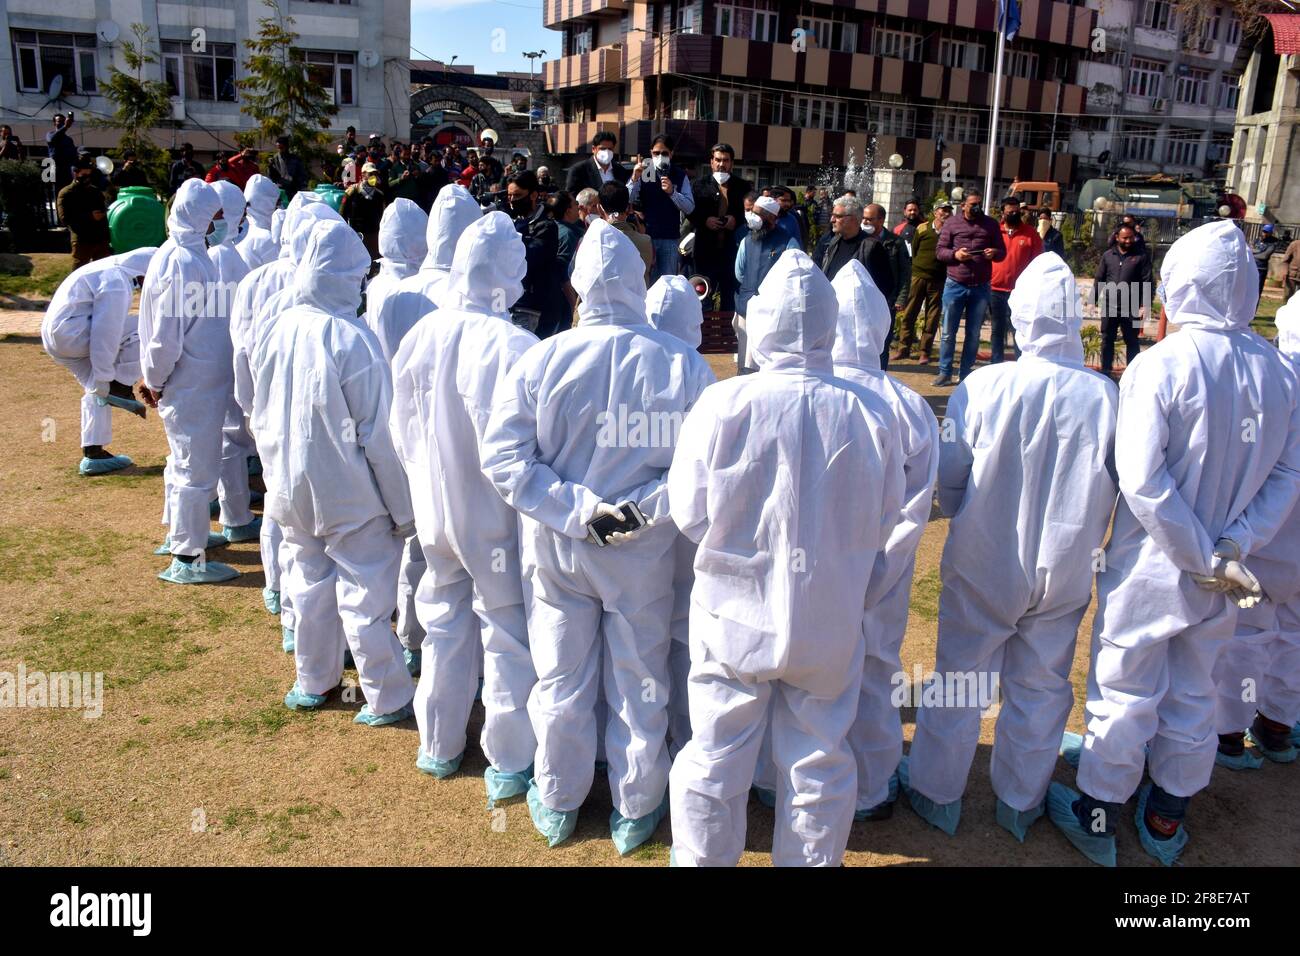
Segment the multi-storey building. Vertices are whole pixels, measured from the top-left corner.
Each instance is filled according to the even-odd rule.
[[[1223,180],[1232,141],[1232,128],[1238,105],[1240,73],[1234,65],[1242,38],[1242,23],[1228,3],[1199,8],[1196,12],[1182,12],[1173,0],[1087,0],[1098,12],[1098,38],[1080,65],[1078,81],[1087,88],[1086,115],[1077,119],[1070,145],[1085,176],[1164,173],[1172,176]]]
[[[549,127],[555,153],[579,153],[598,128],[617,131],[623,153],[647,152],[653,135],[664,131],[678,139],[678,157],[700,160],[715,141],[733,144],[741,171],[761,182],[814,182],[821,168],[900,154],[917,175],[918,191],[983,181],[987,154],[995,45],[996,0],[673,0],[545,0],[544,24],[562,33],[563,56],[544,65],[544,86],[561,107],[562,121]],[[1021,32],[1008,46],[995,180],[1003,187],[1014,179],[1071,181],[1076,163],[1068,148],[1070,118],[1085,111],[1085,89],[1074,80],[1079,60],[1087,52],[1097,14],[1080,1],[1022,0]]]
[[[121,43],[133,39],[132,24],[144,24],[158,61],[146,67],[145,78],[167,82],[172,94],[173,120],[153,132],[155,141],[167,147],[189,140],[200,153],[232,146],[231,134],[252,124],[240,110],[237,81],[245,75],[243,64],[248,54],[243,42],[258,31],[258,20],[271,12],[260,0],[204,0],[195,3],[142,0],[7,0],[0,2],[0,22],[11,57],[11,68],[0,70],[0,111],[24,143],[41,149],[53,112],[72,109],[81,120],[73,128],[77,143],[94,149],[116,146],[118,132],[83,121],[111,116],[115,108],[101,93],[111,65],[127,71]],[[309,73],[331,96],[340,109],[331,126],[405,136],[409,130],[409,3],[404,0],[282,0],[281,12],[292,17]],[[62,77],[60,100],[51,103],[48,93],[56,76]]]

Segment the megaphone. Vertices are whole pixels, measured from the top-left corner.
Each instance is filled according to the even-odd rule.
[[[704,302],[712,296],[713,290],[710,280],[705,276],[697,274],[689,277],[688,282],[695,291],[700,301]]]
[[[100,155],[95,160],[95,166],[103,175],[107,176],[111,175],[114,169],[114,164],[111,158],[105,155]]]

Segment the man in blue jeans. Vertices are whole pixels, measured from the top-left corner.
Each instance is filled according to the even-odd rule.
[[[652,142],[649,162],[638,158],[627,185],[633,203],[639,202],[646,221],[646,231],[653,243],[655,256],[649,285],[664,275],[676,275],[678,270],[681,216],[692,213],[695,205],[690,180],[683,169],[672,164],[673,140],[665,135],[658,135]]]
[[[984,318],[989,306],[992,264],[1006,258],[1006,248],[997,222],[982,211],[982,194],[977,190],[969,190],[963,199],[960,216],[953,216],[945,223],[936,247],[936,259],[947,267],[947,276],[942,294],[943,322],[938,374],[932,384],[937,387],[953,385],[952,373],[957,330],[965,314],[965,335],[960,364],[960,379],[964,379],[974,367]]]

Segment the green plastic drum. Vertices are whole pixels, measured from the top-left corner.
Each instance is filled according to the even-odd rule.
[[[332,184],[320,184],[315,187],[314,192],[320,196],[324,202],[337,212],[340,211],[341,204],[344,196],[344,191],[338,187]]]
[[[111,245],[114,252],[119,254],[143,247],[162,245],[166,237],[165,224],[166,218],[165,207],[158,199],[150,186],[128,186],[120,189],[117,198],[109,207],[107,213]]]

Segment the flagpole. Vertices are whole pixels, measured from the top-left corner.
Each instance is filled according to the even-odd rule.
[[[995,61],[993,94],[988,155],[983,202],[985,210],[994,208],[995,198],[992,194],[997,152],[997,133],[999,121],[1003,66],[1006,40],[1006,0],[999,2],[999,15],[996,25],[998,40]]]

